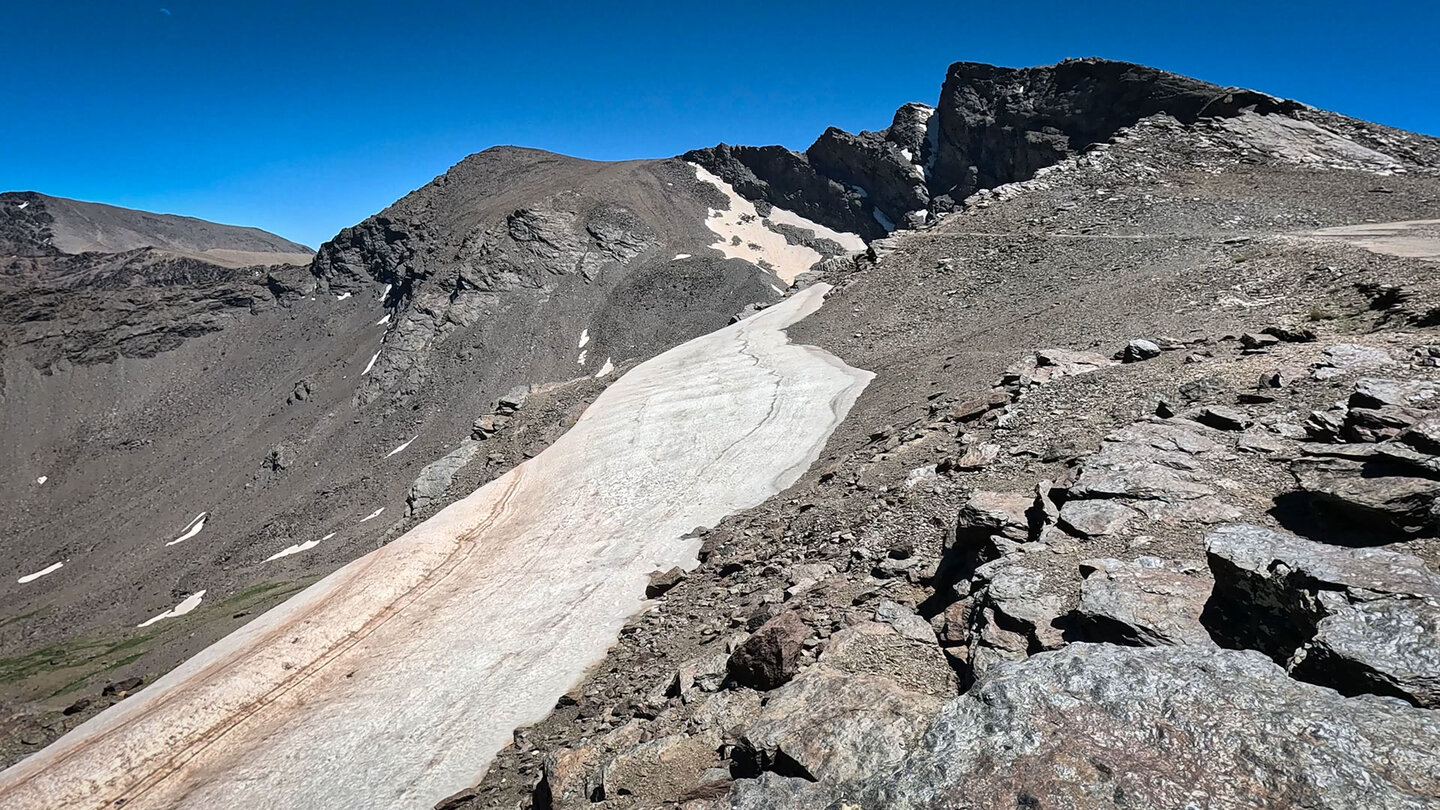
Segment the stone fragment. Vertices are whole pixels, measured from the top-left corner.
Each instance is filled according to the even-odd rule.
[[[686,578],[686,573],[680,567],[673,567],[665,571],[655,571],[650,574],[645,592],[647,598],[657,598],[663,595],[680,583]]]
[[[1134,339],[1129,341],[1120,354],[1121,362],[1130,363],[1138,362],[1158,357],[1162,351],[1160,346],[1151,341],[1143,339]]]
[[[1243,413],[1224,406],[1210,406],[1202,409],[1196,420],[1210,427],[1222,430],[1234,431],[1243,430],[1252,423]]]
[[[1116,534],[1123,530],[1128,523],[1141,516],[1137,510],[1116,501],[1105,499],[1094,500],[1069,500],[1059,510],[1059,525],[1066,530],[1084,537],[1096,537]]]
[[[776,688],[791,679],[798,671],[800,654],[809,630],[795,613],[787,611],[779,614],[764,624],[730,656],[727,667],[730,674],[738,683],[763,691]]]
[[[1079,566],[1084,579],[1077,613],[1087,640],[1148,646],[1196,644],[1207,645],[1213,643],[1200,618],[1211,591],[1212,581],[1203,563],[1166,561],[1151,557],[1140,557],[1131,563],[1109,558],[1082,561]]]

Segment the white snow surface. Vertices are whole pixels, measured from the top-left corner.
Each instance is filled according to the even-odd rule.
[[[691,258],[691,254],[683,253],[679,253],[674,256],[673,260],[681,260]]]
[[[63,567],[64,563],[62,560],[33,573],[19,577],[17,581],[20,584],[26,584],[56,571]]]
[[[387,458],[395,455],[405,450],[418,436],[418,434],[401,444],[389,452],[386,456]]]
[[[808,468],[872,376],[815,347],[790,344],[783,329],[821,306],[826,285],[814,285],[751,317],[681,345],[637,366],[607,387],[570,430],[542,452],[401,536],[333,573],[0,775],[0,805],[10,810],[101,807],[123,796],[128,810],[304,807],[310,810],[424,808],[477,781],[515,728],[539,720],[613,643],[627,618],[642,608],[649,571],[694,563],[699,541],[680,540],[696,526],[710,526],[787,488]]]
[[[385,507],[381,507],[376,510],[360,520],[359,522],[366,522],[377,517],[385,511]]]
[[[373,367],[381,352],[377,351],[371,358],[362,372],[361,376],[366,376]]]
[[[352,293],[348,291],[337,296],[336,301],[343,301],[351,297]]]
[[[165,619],[186,615],[200,605],[206,590],[201,590],[187,597],[174,607],[137,625],[138,628],[143,628]]]
[[[48,480],[48,476],[42,475],[36,478],[36,485],[41,485],[45,484]]]
[[[581,350],[578,356],[577,362],[580,366],[585,364],[587,354],[587,350]]]
[[[588,329],[582,329],[579,339],[577,348],[582,349],[586,347],[590,339]]]
[[[264,562],[268,562],[303,552],[315,547],[320,543],[335,537],[335,533],[331,533],[326,535],[318,540],[312,540],[289,546],[281,551],[267,558]]]
[[[706,226],[717,235],[717,241],[710,246],[730,258],[738,258],[754,263],[764,260],[772,267],[775,275],[788,284],[824,257],[809,246],[789,244],[784,235],[771,230],[759,216],[754,204],[737,193],[728,183],[697,165],[692,164],[699,180],[712,184],[730,201],[728,210],[709,209]],[[835,241],[848,251],[863,251],[867,246],[858,235],[838,232],[778,207],[773,207],[768,218],[771,222],[809,229],[817,236]],[[738,236],[740,244],[731,243]]]
[[[202,512],[191,521],[181,535],[175,539],[166,543],[166,546],[171,546],[179,544],[196,536],[203,530],[208,512]]]
[[[612,373],[615,369],[611,358],[607,358],[600,368],[594,376],[597,379],[602,378]]]
[[[391,315],[387,312],[380,320],[376,322],[376,326],[382,326],[388,324],[391,319]]]

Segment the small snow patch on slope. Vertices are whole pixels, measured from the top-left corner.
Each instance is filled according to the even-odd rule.
[[[590,340],[588,329],[582,329],[577,348],[584,349]]]
[[[418,433],[417,436],[413,437],[409,440],[403,443],[391,451],[386,456],[387,458],[395,455],[405,450],[418,437]]]
[[[691,254],[683,253],[679,253],[674,256],[673,260],[681,260],[691,258]]]
[[[41,485],[45,484],[48,480],[48,476],[42,475],[36,478],[36,485]]]
[[[166,546],[172,546],[183,542],[194,537],[203,530],[208,512],[203,512],[194,518],[181,535],[175,539],[166,543]]]
[[[185,615],[192,611],[200,605],[206,590],[201,590],[189,596],[174,607],[138,625],[141,629],[164,619],[177,617]]]
[[[362,376],[367,375],[373,367],[381,351],[377,351],[371,358],[362,372]]]
[[[380,320],[376,322],[376,326],[382,326],[388,324],[391,318],[391,315],[387,313]]]
[[[784,235],[768,228],[753,204],[737,193],[728,183],[697,165],[691,164],[695,170],[697,178],[716,187],[728,199],[728,210],[709,209],[705,225],[718,236],[712,247],[730,258],[737,258],[757,264],[762,260],[773,266],[775,275],[788,284],[824,257],[809,246],[789,244]],[[768,221],[811,230],[818,237],[830,239],[850,251],[865,250],[865,244],[859,236],[837,232],[780,208],[772,207]]]
[[[381,507],[360,520],[359,522],[366,522],[377,517],[385,511],[385,507]]]
[[[335,533],[331,533],[326,535],[319,540],[306,541],[298,544],[292,545],[273,555],[267,558],[264,562],[267,562],[282,558],[306,551],[316,546],[320,543],[335,537]]]
[[[343,301],[351,297],[352,293],[348,291],[337,296],[336,301]]]
[[[64,563],[63,562],[57,562],[45,568],[33,573],[18,578],[17,582],[20,584],[26,584],[56,571],[63,567]]]
[[[587,350],[581,350],[578,357],[577,362],[580,365],[584,365],[586,360]]]
[[[610,358],[607,358],[603,365],[594,376],[598,379],[606,376],[613,372],[615,368]]]

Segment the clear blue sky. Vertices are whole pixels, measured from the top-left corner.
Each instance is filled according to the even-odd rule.
[[[1224,84],[1247,86],[1391,125],[1440,135],[1440,6],[1435,0],[1135,2],[825,2],[569,3],[531,2],[122,0],[10,0],[0,16],[0,190],[25,189],[264,228],[314,246],[422,184],[467,154],[495,144],[520,144],[596,159],[666,156],[719,142],[805,146],[829,124],[852,130],[885,127],[895,107],[911,99],[934,103],[947,64],[964,59],[1019,66],[1089,55],[1143,62]]]

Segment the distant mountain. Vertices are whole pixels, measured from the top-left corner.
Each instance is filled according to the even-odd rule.
[[[149,247],[231,268],[257,264],[308,263],[314,252],[310,248],[256,228],[224,225],[190,217],[128,209],[105,204],[79,201],[26,191],[0,193],[0,255],[37,256],[90,253],[121,253]]]

